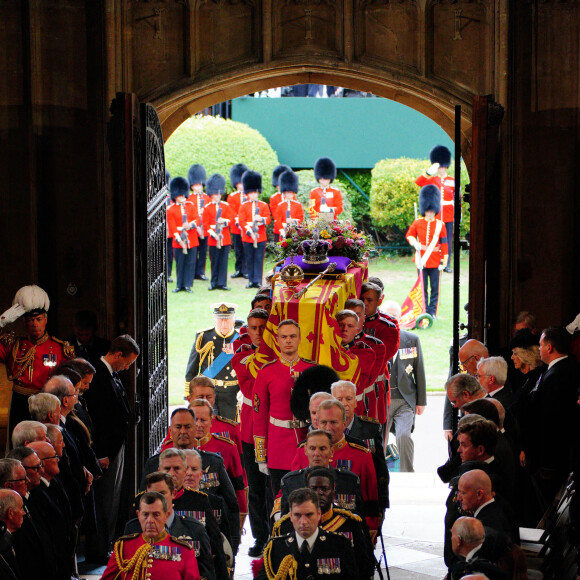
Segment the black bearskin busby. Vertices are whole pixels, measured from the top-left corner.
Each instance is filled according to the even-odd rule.
[[[314,174],[317,181],[320,179],[329,179],[332,183],[336,177],[337,171],[336,166],[334,162],[331,158],[326,157],[322,157],[317,159],[314,165]]]
[[[188,180],[190,186],[201,183],[202,185],[206,185],[206,170],[202,165],[198,164],[194,164],[189,168],[188,175]]]
[[[252,170],[248,170],[243,174],[242,179],[243,191],[247,194],[255,191],[262,192],[262,177],[260,173]]]
[[[165,172],[166,184],[168,187],[171,180],[171,177],[170,173],[166,167]]]
[[[432,164],[437,163],[442,167],[449,167],[451,163],[451,154],[450,150],[446,147],[441,145],[437,145],[432,148],[429,154],[430,161]]]
[[[296,193],[298,192],[299,183],[299,179],[297,174],[291,170],[282,173],[279,178],[279,185],[281,193],[288,191]]]
[[[419,196],[419,212],[423,217],[427,211],[432,210],[437,214],[440,212],[441,202],[441,191],[434,185],[426,185],[420,189]]]
[[[272,186],[275,187],[279,185],[279,179],[280,175],[286,171],[291,171],[291,168],[287,165],[279,165],[273,170],[272,177]]]
[[[211,175],[207,181],[206,188],[206,192],[208,195],[217,194],[219,193],[220,195],[225,193],[226,179],[220,174],[215,173]]]
[[[231,186],[235,189],[237,188],[237,184],[241,182],[243,174],[250,169],[246,165],[242,163],[238,163],[231,167],[229,175]]]
[[[302,421],[310,421],[309,403],[312,395],[317,392],[325,392],[330,393],[330,388],[332,384],[340,379],[336,372],[330,367],[323,365],[317,365],[307,369],[299,375],[295,383],[291,396],[290,404],[293,415],[298,419]]]
[[[175,201],[177,197],[182,195],[188,198],[190,193],[190,189],[188,181],[183,177],[176,177],[171,180],[169,187],[172,201]]]

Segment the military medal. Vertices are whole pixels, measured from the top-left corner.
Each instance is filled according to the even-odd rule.
[[[156,545],[150,555],[155,559],[171,561],[181,561],[181,549],[177,547],[161,545]]]

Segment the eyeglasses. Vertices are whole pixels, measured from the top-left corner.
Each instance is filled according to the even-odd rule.
[[[55,456],[44,457],[42,460],[43,462],[47,460],[53,459],[60,460],[60,457],[57,455],[53,455]]]
[[[24,466],[26,470],[27,469],[40,470],[42,467],[42,462],[39,463],[39,464],[32,466]]]
[[[7,482],[11,482],[15,483],[26,482],[27,480],[27,478],[23,478],[21,479],[10,479],[5,481]]]
[[[479,379],[481,377],[488,377],[492,375],[487,374],[483,374],[477,373],[473,376],[477,379]]]

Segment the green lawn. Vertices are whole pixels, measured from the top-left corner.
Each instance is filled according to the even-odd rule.
[[[174,283],[168,285],[169,376],[169,405],[182,404],[184,391],[184,378],[187,362],[192,348],[195,335],[198,330],[213,326],[212,310],[210,306],[215,302],[226,301],[238,304],[239,317],[244,319],[250,308],[250,302],[256,291],[245,289],[246,279],[229,280],[231,292],[216,291],[208,292],[208,282],[195,281],[193,295],[182,292],[173,295]],[[440,286],[440,299],[437,319],[430,330],[417,331],[421,339],[424,355],[428,390],[442,390],[448,374],[449,360],[449,348],[452,336],[452,275],[443,273]],[[372,259],[369,268],[370,275],[380,276],[385,285],[385,295],[387,299],[394,299],[400,303],[404,300],[416,279],[416,269],[410,258],[381,258]],[[463,255],[461,262],[461,292],[460,313],[463,322],[466,322],[463,306],[467,301],[468,291],[468,255]],[[233,273],[233,251],[230,255],[229,273]],[[208,258],[207,273],[209,277],[210,270]]]

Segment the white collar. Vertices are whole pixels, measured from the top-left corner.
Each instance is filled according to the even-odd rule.
[[[484,463],[490,464],[493,460],[494,462],[495,457],[493,456],[489,457],[488,459],[484,460]]]
[[[102,361],[109,371],[112,376],[114,371],[111,366],[107,361],[103,355],[100,360]]]
[[[465,558],[466,562],[470,561],[472,559],[476,552],[480,550],[483,544],[480,544],[474,548],[467,554]]]
[[[553,365],[562,360],[568,357],[568,355],[564,355],[552,360],[548,365],[548,369],[550,369]]]
[[[494,502],[495,501],[494,498],[491,498],[491,499],[479,506],[477,510],[473,513],[475,514],[472,516],[476,518],[480,511],[486,506]]]
[[[495,390],[488,393],[488,397],[492,398],[500,391],[504,388],[504,385],[502,385],[502,386],[496,389]]]
[[[319,533],[319,528],[317,528],[313,534],[307,539],[302,538],[296,531],[296,540],[299,551],[301,547],[303,542],[305,541],[307,542],[309,547],[310,553],[312,553],[313,547]]]

